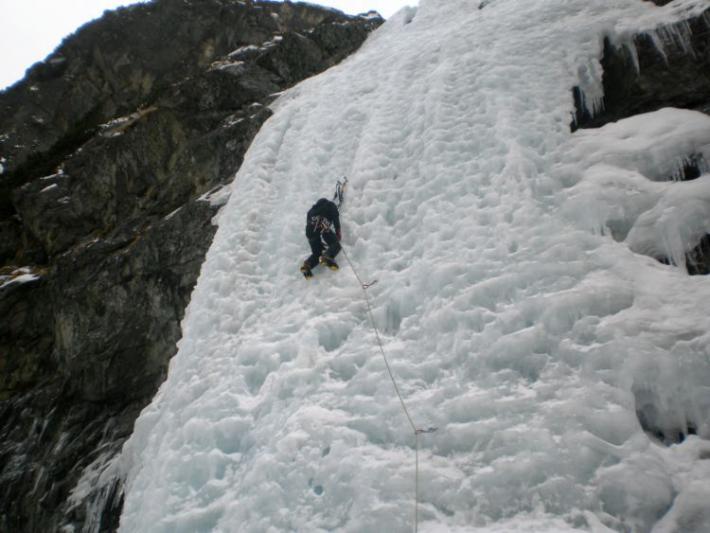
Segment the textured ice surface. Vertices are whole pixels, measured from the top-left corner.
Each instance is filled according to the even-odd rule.
[[[657,258],[668,258],[676,265],[685,266],[685,254],[694,248],[705,234],[710,233],[710,174],[705,174],[690,182],[678,182],[684,165],[693,157],[704,169],[710,159],[710,117],[699,112],[675,109],[663,109],[658,111],[629,118],[596,130],[582,130],[572,136],[568,153],[571,161],[562,172],[567,180],[577,180],[581,169],[582,178],[563,194],[567,197],[564,208],[570,219],[593,231],[612,234],[617,240],[625,240],[631,250]]]
[[[344,247],[362,278],[380,280],[369,292],[389,359],[416,424],[440,429],[420,439],[420,531],[648,531],[667,532],[710,527],[706,505],[710,484],[710,317],[708,280],[647,257],[648,245],[676,248],[690,217],[676,216],[678,236],[660,222],[669,208],[707,214],[707,176],[690,183],[663,181],[682,158],[706,152],[707,119],[673,110],[571,135],[572,87],[580,84],[580,67],[598,61],[603,37],[676,12],[635,0],[496,0],[482,9],[470,0],[422,0],[418,10],[403,10],[374,33],[354,57],[283,94],[249,151],[236,179],[183,323],[184,334],[164,385],[139,419],[122,457],[128,484],[120,530],[130,532],[412,531],[414,496],[414,440],[379,355],[359,286],[343,258],[340,272],[321,271],[307,284],[297,270],[308,249],[304,236],[305,212],[317,198],[331,194],[336,176],[350,176],[350,188],[342,215]]]

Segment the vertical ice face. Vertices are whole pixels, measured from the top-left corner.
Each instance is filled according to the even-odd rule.
[[[123,454],[127,490],[120,530],[128,532],[410,531],[414,501],[414,441],[379,354],[358,283],[343,261],[340,272],[321,271],[307,284],[297,270],[308,249],[303,233],[306,212],[314,201],[331,193],[336,177],[346,174],[351,183],[342,216],[344,249],[362,277],[379,281],[368,293],[396,376],[416,423],[440,429],[422,438],[420,527],[421,531],[567,531],[590,528],[647,531],[666,513],[660,525],[666,532],[694,516],[708,524],[699,494],[709,492],[710,382],[708,284],[636,252],[632,244],[600,230],[627,208],[639,219],[663,195],[628,149],[614,160],[615,134],[600,130],[598,139],[570,134],[571,88],[579,84],[580,66],[597,64],[603,36],[658,12],[650,2],[494,0],[483,8],[469,0],[422,0],[418,10],[403,10],[373,34],[354,57],[285,93],[254,142],[237,176],[183,324],[184,336],[160,392],[139,419]],[[663,430],[698,433],[669,448],[645,433],[641,416]],[[630,127],[631,143],[649,140],[642,127]],[[610,185],[621,195],[604,195]]]

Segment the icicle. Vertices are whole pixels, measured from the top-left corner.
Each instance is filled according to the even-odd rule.
[[[578,85],[581,105],[583,109],[593,116],[604,110],[604,94],[602,82],[602,78],[603,70],[599,60],[594,58],[585,65],[580,66],[578,70],[579,83]]]
[[[631,58],[637,75],[640,73],[640,64],[639,60],[638,51],[635,41],[632,39],[625,41],[624,46],[628,52]]]
[[[692,31],[688,20],[684,20],[674,24],[660,27],[657,31],[663,36],[664,42],[669,42],[671,43],[680,49],[686,54],[695,57],[695,52],[692,45]]]
[[[689,22],[686,19],[673,24],[665,25],[649,30],[645,33],[651,40],[655,48],[663,58],[666,63],[668,63],[668,51],[672,48],[676,48],[682,51],[684,55],[689,55],[695,58],[695,52],[693,48],[691,39],[692,33]]]
[[[120,455],[115,455],[114,451],[108,451],[101,454],[90,464],[84,470],[80,479],[72,490],[68,501],[70,505],[70,512],[83,513],[86,517],[82,531],[89,533],[97,533],[102,530],[102,523],[106,514],[118,512],[122,501],[123,483],[119,470],[120,460]],[[65,528],[72,528],[68,524]]]
[[[671,181],[676,182],[683,181],[685,175],[685,171],[686,167],[693,163],[693,159],[689,157],[681,157],[676,160],[675,169],[671,176]]]
[[[671,175],[671,181],[675,182],[680,181],[686,181],[691,180],[708,172],[710,168],[703,154],[700,153],[679,157],[678,157],[675,164],[675,169]]]
[[[706,144],[698,149],[698,154],[696,163],[699,171],[701,175],[705,174],[710,172],[710,144]]]

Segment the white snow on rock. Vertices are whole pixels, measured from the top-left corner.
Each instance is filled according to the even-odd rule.
[[[244,71],[246,67],[243,61],[218,60],[214,62],[210,65],[210,70],[229,70],[235,73],[240,73]]]
[[[59,168],[56,173],[50,175],[44,176],[39,178],[39,180],[47,181],[56,179],[64,177],[66,177],[66,174],[64,174],[63,168]]]
[[[0,276],[0,289],[1,289],[11,284],[20,284],[30,282],[39,279],[39,276],[32,274],[22,274],[16,276],[9,279],[5,279],[4,280],[5,276]]]
[[[239,55],[249,52],[257,52],[263,49],[255,45],[247,45],[239,48],[229,53],[228,57],[240,56]]]
[[[51,184],[45,187],[38,192],[42,193],[47,192],[58,188],[58,184],[54,183],[55,184]]]
[[[40,279],[40,275],[30,267],[20,267],[13,270],[7,274],[0,274],[0,290],[11,285],[31,282]]]
[[[651,245],[675,252],[707,225],[708,176],[686,183],[667,181],[684,158],[706,153],[707,117],[669,109],[592,131],[570,133],[572,87],[580,83],[580,67],[598,62],[604,35],[627,32],[652,17],[675,12],[636,0],[496,0],[484,8],[469,0],[422,0],[418,10],[404,9],[375,31],[354,57],[282,94],[244,159],[183,321],[183,336],[165,383],[138,420],[122,456],[127,489],[120,528],[123,532],[412,531],[414,523],[414,438],[381,359],[360,288],[343,255],[340,272],[318,271],[310,283],[297,270],[309,250],[304,236],[305,212],[319,197],[332,195],[335,178],[347,174],[350,184],[342,214],[344,251],[364,281],[379,280],[368,292],[386,352],[408,408],[418,427],[437,426],[437,432],[420,436],[420,532],[588,531],[655,531],[710,530],[706,501],[710,488],[710,287],[705,278],[646,257]],[[654,427],[645,433],[639,420]]]
[[[141,107],[132,113],[124,116],[115,118],[108,122],[99,126],[100,135],[104,137],[111,138],[121,136],[125,131],[128,128],[148,114],[155,112],[158,108],[154,106],[150,106],[148,107]]]
[[[197,201],[204,201],[210,203],[210,205],[219,207],[225,205],[228,201],[232,191],[231,189],[225,186],[218,186],[200,196]]]

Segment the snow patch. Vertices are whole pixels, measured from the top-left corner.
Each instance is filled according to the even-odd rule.
[[[40,274],[31,267],[21,267],[11,271],[7,274],[0,274],[0,290],[11,285],[28,283],[37,280],[41,278]]]
[[[146,108],[140,108],[131,114],[113,119],[106,123],[99,126],[100,134],[101,136],[109,138],[117,137],[123,135],[128,128],[145,116],[158,110],[157,106],[151,106]]]
[[[255,45],[246,45],[248,46],[243,46],[229,53],[227,57],[232,57],[239,56],[245,53],[251,52],[255,52],[261,50],[261,48]]]
[[[198,201],[208,202],[212,206],[216,207],[220,207],[226,204],[231,194],[231,189],[227,186],[218,186],[205,193],[198,198]]]
[[[230,128],[242,122],[244,122],[244,118],[237,115],[232,115],[228,117],[227,117],[224,122],[222,127],[226,128]]]
[[[211,63],[209,70],[220,70],[227,71],[231,73],[236,75],[241,74],[246,71],[246,66],[245,62],[241,61],[223,60],[218,60]]]
[[[45,187],[38,192],[43,193],[59,188],[57,187],[59,186],[55,183]]]
[[[38,178],[43,181],[47,181],[56,179],[64,177],[66,177],[66,173],[65,175],[64,172],[63,168],[59,168],[54,174],[49,175]]]
[[[164,216],[163,220],[169,220],[175,216],[181,209],[182,211],[183,206],[181,206],[171,212],[165,216]]]
[[[37,280],[39,276],[35,274],[24,274],[13,277],[12,279],[3,281],[4,276],[0,276],[0,289],[1,289],[11,284],[21,284]]]
[[[370,10],[370,11],[360,14],[359,17],[364,19],[369,20],[381,19],[382,17],[378,12],[374,10]]]
[[[214,62],[212,68],[224,68],[232,66],[240,67],[242,62],[255,57],[267,50],[278,45],[279,42],[283,40],[283,35],[277,34],[271,39],[264,42],[259,46],[255,45],[248,45],[242,46],[234,50],[227,55],[225,60]]]

